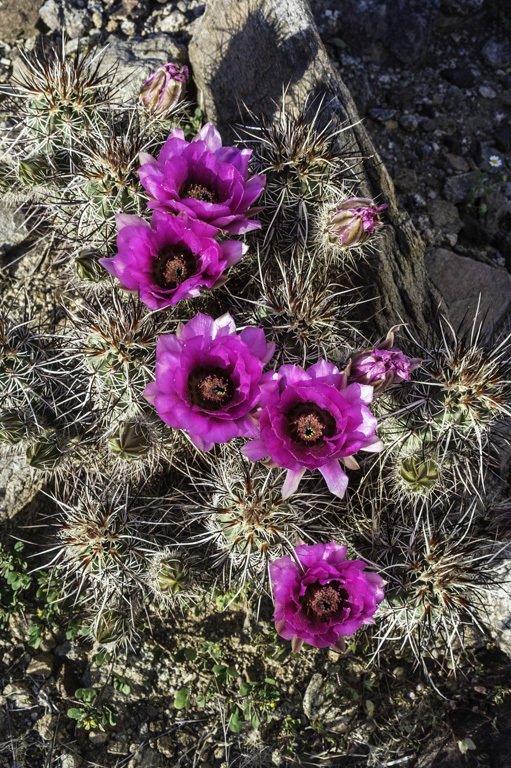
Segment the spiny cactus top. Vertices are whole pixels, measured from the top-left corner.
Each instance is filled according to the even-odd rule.
[[[210,450],[215,443],[224,443],[236,437],[255,437],[257,433],[256,423],[252,414],[259,401],[261,383],[269,374],[263,374],[264,365],[273,356],[274,344],[268,344],[261,329],[246,328],[237,336],[234,321],[228,313],[215,320],[209,316],[199,313],[189,322],[179,327],[176,335],[163,335],[157,341],[156,381],[148,384],[144,394],[147,400],[154,405],[163,421],[173,427],[186,430],[194,443],[201,450]]]
[[[204,222],[191,218],[184,212],[175,217],[155,210],[151,225],[139,217],[120,214],[115,217],[119,230],[117,238],[118,253],[114,257],[100,259],[100,263],[119,280],[123,289],[139,293],[141,299],[152,311],[177,304],[181,300],[198,296],[201,288],[212,288],[222,283],[221,277],[225,269],[241,259],[247,248],[242,242],[232,240],[219,243],[213,238],[219,233],[216,228]]]
[[[260,434],[257,439],[243,447],[242,452],[253,461],[269,457],[278,466],[289,469],[282,492],[284,499],[296,490],[306,469],[312,470],[319,468],[331,492],[340,497],[344,495],[349,479],[341,468],[339,459],[348,467],[359,468],[353,456],[358,450],[378,451],[384,448],[375,434],[377,420],[366,406],[372,402],[373,387],[356,384],[346,385],[346,375],[326,360],[322,360],[305,370],[293,365],[283,365],[274,377],[265,379],[261,389],[261,402],[262,412],[259,420]]]
[[[252,150],[222,147],[221,136],[211,123],[206,123],[191,142],[186,142],[182,129],[174,128],[159,154],[158,160],[145,153],[141,153],[141,159],[144,163],[138,171],[142,184],[150,196],[149,207],[167,211],[176,214],[183,211],[193,217],[209,223],[231,234],[241,234],[260,227],[260,223],[249,218],[255,211],[249,209],[265,187],[265,175],[255,175],[249,178],[248,165]]]
[[[324,544],[300,545],[294,549],[295,561],[287,555],[269,564],[275,602],[274,620],[278,634],[287,639],[293,640],[293,649],[298,651],[304,641],[315,647],[335,647],[339,650],[344,650],[343,636],[351,636],[364,624],[374,623],[373,617],[378,605],[384,598],[383,586],[386,582],[377,573],[365,571],[366,564],[359,560],[346,560],[347,548],[334,542]]]

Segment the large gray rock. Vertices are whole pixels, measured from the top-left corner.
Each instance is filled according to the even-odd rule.
[[[13,207],[4,204],[0,204],[0,264],[2,254],[25,240],[29,233],[26,224],[26,218],[25,214]]]
[[[442,10],[449,14],[456,15],[463,15],[463,16],[478,12],[482,9],[485,0],[442,0]]]
[[[20,37],[28,37],[33,36],[36,32],[35,26],[39,19],[39,10],[42,4],[43,0],[0,0],[0,40],[7,42],[11,42]]]
[[[481,614],[481,618],[488,628],[491,634],[503,652],[511,656],[511,560],[507,559],[498,569],[495,575],[498,582],[492,590],[489,590],[485,597],[485,605],[484,610]]]
[[[19,512],[33,499],[44,484],[44,474],[33,469],[27,465],[24,456],[2,457],[0,464],[0,522],[13,517]]]
[[[484,331],[489,334],[502,321],[511,309],[511,275],[507,272],[441,248],[435,248],[426,252],[425,263],[429,276],[442,295],[446,303],[452,323],[456,327],[463,324],[466,328],[472,321],[478,305],[480,309],[480,316],[484,321]]]
[[[142,40],[134,40],[126,41],[110,36],[108,46],[105,51],[103,62],[103,67],[118,66],[119,96],[121,100],[130,101],[137,98],[141,87],[151,74],[160,66],[169,62],[175,62],[183,64],[187,63],[187,51],[184,45],[177,42],[167,34],[161,33],[148,36]]]
[[[88,10],[84,0],[46,0],[39,12],[41,18],[50,30],[64,30],[71,39],[79,38],[85,35],[93,25],[91,14]]]

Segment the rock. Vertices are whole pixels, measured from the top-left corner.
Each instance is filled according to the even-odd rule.
[[[344,706],[341,708],[335,705],[328,682],[326,682],[321,674],[317,673],[312,676],[303,698],[303,709],[308,718],[312,721],[318,721],[322,723],[327,730],[337,733],[346,733],[353,718],[358,708],[354,706]]]
[[[57,689],[63,698],[74,698],[76,690],[80,687],[80,681],[75,671],[75,666],[70,661],[66,659],[61,669],[56,683]]]
[[[402,128],[410,132],[414,132],[417,128],[419,123],[417,117],[409,114],[404,114],[406,115],[402,115],[397,119]]]
[[[6,519],[12,518],[26,506],[36,495],[46,482],[43,473],[37,472],[27,465],[24,456],[6,456],[0,463],[0,522]]]
[[[458,88],[469,89],[473,87],[475,83],[475,77],[470,69],[462,67],[454,67],[456,68],[445,69],[441,71],[442,77],[450,83]]]
[[[464,157],[450,153],[446,153],[445,157],[451,168],[459,172],[468,172],[470,169],[470,165],[468,161]]]
[[[509,153],[511,150],[511,125],[505,124],[498,128],[494,135],[494,139],[497,149],[504,153]]]
[[[175,752],[174,742],[170,734],[162,734],[157,740],[157,747],[158,751],[166,757],[171,758],[174,756]]]
[[[26,673],[29,677],[31,675],[39,677],[47,677],[51,675],[55,659],[53,655],[49,652],[39,654],[32,658],[27,668]]]
[[[93,747],[103,746],[108,741],[109,737],[108,734],[100,731],[101,732],[90,732],[88,740],[90,745]]]
[[[442,10],[449,14],[460,15],[464,16],[481,10],[485,0],[442,0]]]
[[[485,333],[490,334],[511,309],[511,276],[508,272],[440,248],[435,248],[426,252],[425,259],[426,268],[431,279],[444,298],[454,327],[461,325],[468,327],[471,323],[479,301],[480,318],[484,318],[483,327]]]
[[[392,109],[373,108],[368,110],[368,115],[372,118],[380,122],[385,122],[392,119],[396,115],[396,110]]]
[[[142,749],[138,750],[128,763],[127,768],[165,768],[167,763],[164,757],[157,751],[149,747],[143,747]]]
[[[176,10],[164,17],[157,23],[157,29],[162,32],[171,33],[177,32],[183,29],[187,22],[186,16],[180,10]]]
[[[489,65],[496,69],[506,68],[511,66],[511,39],[507,37],[500,40],[496,38],[491,38],[485,45],[482,50],[482,56]]]
[[[26,214],[7,205],[2,203],[0,206],[0,256],[11,248],[19,244],[25,240],[29,233],[26,224]]]
[[[43,0],[0,0],[0,40],[7,42],[12,42],[20,37],[26,38],[37,34],[36,25],[39,19],[39,10]]]
[[[407,168],[399,169],[394,179],[394,182],[398,191],[407,193],[416,191],[418,184],[417,172],[413,169]]]
[[[68,753],[64,753],[59,756],[54,764],[54,768],[80,768],[82,765],[82,760],[80,756],[74,754]]]
[[[418,62],[426,52],[433,23],[440,6],[440,0],[430,0],[426,3],[416,0],[396,0],[392,3],[386,3],[379,0],[336,0],[335,9],[338,16],[338,28],[335,34],[345,42],[352,55],[360,56],[362,51],[376,60],[390,59],[389,53],[403,63]],[[318,7],[316,14],[316,21],[324,33],[324,11]],[[332,31],[328,36],[333,37]]]
[[[478,90],[479,93],[482,98],[489,99],[494,99],[496,96],[496,92],[491,87],[485,86],[480,86]]]
[[[497,570],[496,579],[496,585],[485,593],[484,609],[481,613],[481,618],[489,628],[491,634],[503,652],[511,657],[511,599],[509,587],[509,581],[511,577],[511,560],[507,559]]]
[[[186,48],[166,34],[161,33],[148,36],[142,40],[134,40],[126,41],[113,37],[109,38],[109,45],[106,49],[102,67],[107,68],[114,65],[118,65],[119,95],[120,99],[127,101],[137,98],[141,87],[151,74],[160,66],[170,61],[186,64],[187,58]]]
[[[58,722],[58,716],[54,714],[49,713],[39,717],[35,724],[35,728],[38,732],[44,741],[52,741],[55,735],[57,722]]]
[[[447,200],[439,199],[435,199],[428,205],[428,211],[434,226],[441,228],[443,232],[451,234],[459,232],[463,225],[459,217],[458,211],[455,205]]]
[[[19,681],[17,680],[7,684],[3,689],[1,696],[4,700],[8,700],[11,705],[13,704],[19,708],[22,709],[32,706],[33,702],[33,696],[29,687],[25,681]]]
[[[47,0],[40,9],[39,13],[42,20],[51,31],[58,30],[64,30],[69,38],[73,39],[83,37],[92,26],[92,20],[91,15],[85,7],[83,0]]]
[[[459,203],[466,199],[475,186],[477,181],[477,171],[473,171],[468,173],[456,175],[448,178],[444,186],[444,194],[446,199],[453,203]]]

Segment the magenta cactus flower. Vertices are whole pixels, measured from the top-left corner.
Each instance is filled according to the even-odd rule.
[[[292,640],[293,651],[298,651],[304,642],[316,647],[331,647],[340,651],[344,650],[344,637],[353,635],[362,625],[374,623],[373,615],[384,596],[383,587],[385,582],[381,576],[371,571],[365,571],[366,564],[359,560],[346,560],[346,547],[334,542],[295,546],[294,559],[287,555],[269,564],[275,603],[274,619],[276,630],[281,637]]]
[[[149,207],[177,214],[182,212],[231,234],[241,234],[260,227],[260,222],[249,219],[258,209],[250,208],[265,187],[265,175],[254,175],[249,178],[248,165],[252,150],[222,147],[221,136],[211,123],[207,123],[190,142],[186,141],[182,129],[175,128],[164,145],[157,160],[145,152],[140,155],[143,166],[138,171],[142,184],[150,196]]]
[[[389,206],[385,204],[378,206],[369,198],[350,198],[337,206],[330,216],[326,228],[327,237],[330,241],[345,249],[352,248],[362,245],[373,235],[376,228],[382,225],[379,213]]]
[[[375,392],[381,391],[395,382],[406,381],[410,380],[410,373],[421,364],[421,360],[408,358],[399,348],[393,346],[394,340],[394,331],[401,326],[397,325],[392,328],[385,339],[379,346],[359,352],[353,356],[348,371],[348,381],[372,386]]]
[[[264,366],[274,354],[274,343],[267,343],[262,328],[245,328],[238,336],[233,318],[228,313],[217,319],[199,313],[188,322],[179,326],[176,334],[163,335],[157,341],[155,381],[146,386],[144,396],[156,409],[161,419],[171,427],[186,430],[197,448],[206,452],[216,443],[224,443],[236,437],[252,437],[257,435],[257,424],[253,414],[260,397],[260,386],[268,374],[263,374]]]
[[[273,465],[288,469],[281,495],[286,498],[295,492],[306,470],[319,469],[332,493],[342,498],[348,485],[348,479],[339,462],[350,468],[359,468],[353,456],[358,450],[379,451],[383,449],[382,442],[375,436],[376,419],[367,406],[373,399],[373,388],[355,383],[347,385],[346,375],[326,360],[322,360],[305,370],[293,365],[283,365],[272,378],[265,379],[261,387],[259,437],[242,447],[242,453],[253,461],[269,457]]]
[[[186,83],[189,76],[188,67],[172,63],[168,63],[159,67],[148,79],[141,88],[140,95],[140,100],[145,109],[154,115],[165,115],[182,101],[185,95]]]
[[[153,311],[177,304],[181,299],[197,297],[202,288],[212,289],[224,283],[226,279],[223,275],[226,269],[239,261],[247,250],[247,246],[238,241],[217,242],[214,237],[218,232],[215,228],[203,222],[187,217],[185,213],[174,217],[156,210],[153,215],[151,225],[139,217],[123,214],[116,216],[119,232],[117,238],[118,253],[113,257],[100,259],[101,264],[120,281],[120,287],[126,290],[139,293],[141,301]]]

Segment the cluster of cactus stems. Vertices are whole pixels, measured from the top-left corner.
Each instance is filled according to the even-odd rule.
[[[298,117],[288,114],[282,101],[273,124],[251,113],[240,131],[240,144],[252,148],[251,172],[267,176],[257,211],[262,227],[243,236],[249,252],[228,272],[228,283],[157,311],[149,311],[138,296],[124,292],[99,262],[116,254],[116,214],[136,214],[149,220],[146,194],[137,175],[140,152],[156,155],[174,126],[190,131],[190,109],[173,97],[168,103],[150,90],[150,105],[120,103],[115,69],[105,68],[101,51],[66,53],[64,41],[60,50],[25,56],[24,72],[10,89],[12,117],[0,170],[1,187],[10,199],[23,203],[28,216],[35,207],[58,241],[60,320],[56,323],[31,316],[28,300],[5,299],[0,310],[0,444],[3,455],[24,452],[33,470],[46,473],[56,507],[48,553],[67,590],[82,599],[91,617],[91,635],[104,647],[118,647],[133,639],[139,615],[181,609],[206,596],[214,583],[259,599],[270,592],[269,564],[305,543],[337,541],[386,578],[385,599],[375,615],[374,649],[381,657],[388,642],[410,643],[419,659],[438,654],[454,659],[462,646],[464,626],[479,619],[485,589],[491,588],[493,567],[509,537],[509,502],[486,493],[487,474],[498,471],[497,458],[503,423],[510,413],[509,339],[483,341],[478,319],[462,334],[443,317],[424,339],[411,327],[396,328],[396,343],[415,363],[409,375],[375,388],[372,409],[385,450],[349,464],[350,482],[344,499],[329,493],[318,472],[308,473],[297,492],[282,498],[283,469],[248,460],[239,452],[244,443],[239,438],[201,453],[185,431],[169,428],[142,394],[155,375],[157,338],[172,333],[200,311],[217,318],[230,311],[239,327],[257,326],[275,346],[273,365],[289,364],[305,367],[324,359],[349,372],[364,350],[385,349],[385,341],[365,338],[359,322],[372,298],[364,285],[364,253],[378,247],[378,230],[385,225],[385,201],[357,197],[356,155],[344,139],[345,130],[320,124],[321,104],[306,105]],[[153,81],[163,87],[175,71],[170,69]]]

